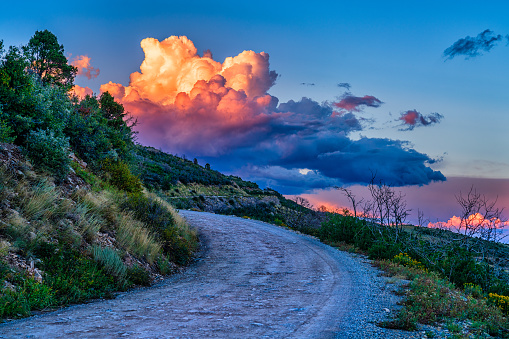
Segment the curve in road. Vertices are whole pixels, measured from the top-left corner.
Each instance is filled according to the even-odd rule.
[[[115,299],[74,306],[49,313],[0,325],[0,338],[38,337],[45,338],[113,338],[122,337],[145,338],[366,338],[407,337],[406,332],[382,329],[375,326],[374,319],[380,319],[385,308],[394,306],[395,298],[385,286],[378,281],[373,269],[360,258],[334,249],[311,237],[258,221],[201,212],[181,211],[182,215],[199,231],[202,247],[199,259],[184,272],[174,275],[155,287],[124,293]],[[372,297],[379,299],[375,306]]]

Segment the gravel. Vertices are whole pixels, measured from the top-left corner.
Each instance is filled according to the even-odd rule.
[[[49,313],[0,325],[0,338],[118,338],[122,337],[143,338],[424,338],[423,332],[410,332],[380,328],[375,324],[387,319],[397,311],[399,298],[393,293],[399,286],[384,276],[363,256],[339,251],[321,243],[315,238],[258,221],[200,212],[180,211],[182,215],[199,231],[202,247],[196,262],[183,272],[174,275],[153,287],[122,293],[115,299],[74,306]]]

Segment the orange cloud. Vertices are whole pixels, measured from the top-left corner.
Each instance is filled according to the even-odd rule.
[[[82,99],[86,97],[86,95],[90,95],[91,97],[93,94],[93,90],[88,87],[82,87],[78,85],[74,85],[74,86],[70,92],[71,95],[74,95]]]
[[[80,76],[84,76],[88,78],[89,80],[93,78],[95,78],[100,75],[100,70],[97,68],[92,67],[90,64],[91,58],[85,55],[80,55],[82,56],[76,56],[70,64],[78,68],[78,72],[77,75]]]
[[[481,213],[476,213],[469,216],[465,219],[460,217],[454,216],[450,218],[447,222],[441,222],[429,223],[427,227],[434,228],[442,228],[458,230],[465,229],[466,226],[473,228],[480,226],[493,227],[497,229],[502,229],[507,226],[509,226],[509,221],[503,221],[500,219],[493,218],[489,219],[484,217]]]
[[[269,71],[269,54],[245,51],[234,57],[227,58],[222,64],[212,59],[212,54],[208,52],[202,57],[197,54],[197,50],[192,41],[184,36],[180,37],[172,36],[160,42],[153,38],[146,38],[140,43],[146,57],[140,67],[140,72],[131,73],[129,86],[124,86],[110,82],[101,86],[101,92],[107,91],[123,104],[132,115],[139,120],[140,134],[148,144],[161,144],[161,138],[171,143],[173,149],[197,148],[207,155],[223,153],[232,142],[237,146],[254,133],[265,127],[268,121],[274,118],[268,116],[268,109],[274,106],[274,99],[265,92],[273,85],[277,75],[274,71]],[[195,128],[200,125],[199,138]],[[150,140],[156,137],[160,140]]]

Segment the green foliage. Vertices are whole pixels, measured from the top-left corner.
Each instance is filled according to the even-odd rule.
[[[218,210],[217,213],[228,215],[235,215],[240,217],[244,216],[248,216],[254,219],[276,224],[277,222],[285,224],[283,215],[274,214],[274,206],[270,204],[266,203],[260,203],[255,205],[250,205],[236,208],[236,207],[227,208]],[[231,199],[230,205],[235,202]]]
[[[491,303],[501,310],[505,315],[509,315],[509,296],[497,295],[499,294],[493,293],[489,293],[488,298],[489,302]]]
[[[12,143],[15,139],[15,137],[11,134],[13,134],[13,130],[12,129],[5,121],[1,120],[0,121],[0,142],[8,143]],[[1,109],[0,107],[0,117],[1,115]]]
[[[106,159],[103,163],[103,168],[109,176],[109,182],[115,187],[120,190],[130,193],[140,193],[142,190],[141,182],[138,177],[132,174],[127,164],[120,160],[115,161],[110,159]]]
[[[319,236],[322,241],[331,242],[340,242],[342,241],[354,244],[362,250],[367,251],[374,245],[373,254],[377,253],[377,248],[384,245],[376,245],[376,238],[369,228],[365,221],[351,216],[344,216],[335,214],[330,217],[330,219],[321,225]]]
[[[115,102],[111,96],[107,92],[102,94],[99,100],[96,97],[88,96],[74,105],[74,112],[70,117],[65,132],[70,138],[70,143],[73,149],[79,157],[86,161],[93,168],[98,169],[102,161],[108,158],[118,161],[118,157],[123,160],[129,160],[134,146],[134,132],[131,130],[134,124],[128,125],[123,119],[125,115],[123,106]]]
[[[183,184],[196,183],[206,185],[229,185],[233,181],[219,172],[205,168],[188,160],[164,153],[153,148],[140,146],[135,147],[135,155],[137,166],[136,172],[139,173],[141,179],[148,188],[161,189],[168,189],[180,182]]]
[[[27,155],[33,163],[33,164],[54,175],[57,181],[61,181],[65,178],[69,171],[70,160],[69,157],[69,143],[67,138],[55,136],[54,131],[42,130],[37,130],[29,133],[26,143],[25,150]]]
[[[15,318],[30,315],[31,310],[41,310],[52,305],[53,304],[54,292],[49,286],[38,282],[31,278],[17,274],[18,285],[19,287],[15,290],[11,290],[7,288],[0,290],[0,318]]]
[[[71,167],[80,178],[81,178],[87,183],[92,186],[96,185],[99,181],[100,179],[95,175],[89,171],[88,171],[84,169],[77,163],[73,161],[70,165],[71,165]]]
[[[454,285],[449,280],[438,274],[421,268],[421,264],[412,259],[408,255],[402,254],[395,260],[378,262],[385,271],[389,273],[410,281],[406,293],[405,307],[399,311],[393,319],[380,324],[385,327],[412,330],[417,330],[417,323],[430,324],[446,322],[449,330],[460,331],[465,331],[465,337],[487,337],[486,333],[496,337],[508,337],[506,330],[509,325],[508,319],[503,316],[502,309],[490,299],[486,300],[479,286],[471,284],[465,286],[467,294],[462,294],[461,290],[456,290]],[[464,325],[458,327],[458,320]],[[400,261],[405,264],[404,266],[396,261]]]
[[[127,269],[122,260],[118,254],[114,249],[108,247],[92,246],[91,251],[94,260],[102,265],[107,273],[112,274],[117,280],[122,285],[125,281],[126,271]]]
[[[423,270],[427,270],[423,264],[416,260],[412,258],[406,253],[399,253],[399,254],[395,256],[392,260],[394,262],[400,264],[404,266],[415,268]]]
[[[97,169],[100,167],[100,163],[108,157],[113,157],[117,154],[114,150],[111,142],[109,138],[109,127],[96,115],[82,115],[78,110],[82,107],[78,107],[73,114],[71,114],[67,125],[64,132],[69,138],[70,144],[74,152],[82,159],[93,168]]]
[[[44,278],[44,283],[54,291],[56,304],[63,305],[80,302],[93,298],[111,297],[111,294],[117,287],[112,276],[108,275],[96,262],[82,255],[76,250],[66,246],[58,246],[48,243],[41,243],[34,253],[42,260],[42,268],[45,273]]]
[[[136,285],[145,286],[150,286],[151,280],[150,281],[150,276],[148,271],[142,267],[137,265],[134,265],[134,266],[127,269],[127,279],[131,282]]]
[[[64,47],[58,43],[57,37],[47,29],[43,31],[36,31],[34,35],[30,40],[27,46],[24,47],[23,50],[29,62],[31,68],[40,78],[46,84],[54,84],[62,87],[68,90],[72,88],[77,69],[73,66],[69,65],[64,53]]]

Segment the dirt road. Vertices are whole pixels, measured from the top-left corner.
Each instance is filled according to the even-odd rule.
[[[393,311],[396,298],[390,291],[391,287],[362,259],[333,249],[310,237],[257,221],[205,213],[182,211],[183,215],[199,230],[203,246],[200,258],[183,273],[175,275],[154,287],[122,294],[115,299],[71,307],[47,314],[0,325],[0,338],[186,338],[394,338],[411,337],[408,333],[377,328],[373,323],[381,319],[387,311]]]

